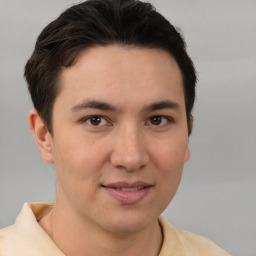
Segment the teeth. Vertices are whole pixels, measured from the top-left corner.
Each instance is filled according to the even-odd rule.
[[[137,187],[133,188],[121,188],[122,192],[123,191],[129,192],[136,191],[144,188],[142,187]]]

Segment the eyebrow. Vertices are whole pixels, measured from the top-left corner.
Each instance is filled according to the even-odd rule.
[[[96,100],[92,100],[86,99],[80,103],[76,105],[71,108],[72,112],[76,112],[90,108],[92,109],[96,109],[106,111],[118,111],[118,108],[106,102]],[[169,109],[180,110],[180,108],[179,104],[171,100],[162,100],[164,101],[155,102],[144,107],[143,106],[142,112],[150,112],[163,109]]]
[[[180,105],[177,103],[171,100],[165,100],[157,102],[156,102],[149,105],[145,107],[144,107],[143,111],[148,112],[150,112],[163,109],[169,109],[180,110]]]
[[[116,107],[108,103],[100,101],[95,100],[91,100],[85,99],[80,103],[71,108],[72,112],[76,112],[90,108],[93,109],[97,109],[107,111],[116,111],[117,109]]]

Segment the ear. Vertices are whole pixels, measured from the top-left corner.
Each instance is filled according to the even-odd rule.
[[[31,130],[33,134],[38,147],[44,160],[49,163],[53,163],[54,161],[52,150],[52,137],[44,123],[38,113],[36,109],[32,109],[29,113],[29,125]]]
[[[188,120],[188,129],[189,137],[191,134],[193,129],[194,117],[191,113]]]
[[[184,162],[184,163],[188,161],[190,158],[190,150],[188,145],[185,153]]]

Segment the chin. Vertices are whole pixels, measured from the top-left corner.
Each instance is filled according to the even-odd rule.
[[[151,216],[151,218],[150,219],[149,215],[143,214],[130,213],[126,214],[122,214],[119,216],[112,217],[114,218],[108,222],[111,225],[108,225],[108,230],[113,233],[125,234],[136,233],[141,231],[154,224],[157,220],[157,216],[155,217]]]
[[[143,230],[148,226],[146,225],[142,225],[142,223],[133,223],[128,222],[124,223],[115,223],[108,229],[111,233],[124,234],[122,235],[128,234],[137,233]]]

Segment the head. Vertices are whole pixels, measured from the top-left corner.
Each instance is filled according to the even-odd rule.
[[[185,50],[185,43],[177,30],[148,4],[132,0],[90,0],[70,8],[44,29],[38,39],[34,53],[26,66],[25,73],[36,110],[30,112],[30,125],[44,160],[55,165],[57,177],[56,204],[56,211],[65,212],[65,224],[70,217],[70,224],[83,215],[83,220],[91,227],[102,228],[106,231],[126,233],[137,232],[157,225],[157,218],[170,202],[178,189],[184,164],[189,158],[188,137],[191,130],[191,112],[194,100],[196,78],[193,65]]]
[[[25,68],[25,76],[35,109],[37,110],[49,132],[53,134],[52,123],[52,118],[53,108],[56,98],[61,90],[60,76],[63,69],[73,66],[76,62],[77,58],[82,51],[99,46],[106,46],[117,45],[132,48],[162,49],[170,53],[177,63],[182,75],[184,95],[189,135],[192,129],[192,112],[195,96],[196,73],[192,62],[186,51],[186,45],[181,35],[174,26],[167,21],[162,15],[158,13],[150,3],[145,3],[134,0],[89,0],[80,4],[74,6],[68,9],[46,27],[38,37],[34,51]]]

